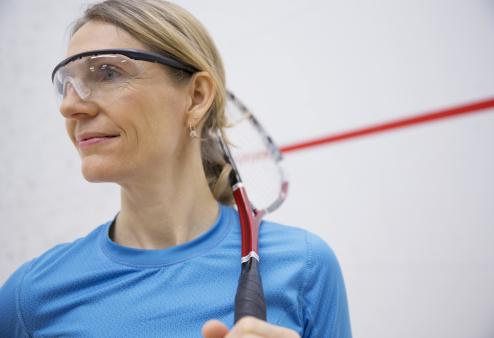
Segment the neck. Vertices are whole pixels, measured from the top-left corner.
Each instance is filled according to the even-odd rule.
[[[114,241],[124,246],[147,249],[161,249],[182,244],[195,238],[207,230],[214,224],[219,212],[218,204],[212,195],[209,188],[201,166],[201,170],[194,175],[190,172],[182,173],[166,179],[152,180],[148,179],[144,182],[121,185],[121,210],[118,215],[111,234]]]

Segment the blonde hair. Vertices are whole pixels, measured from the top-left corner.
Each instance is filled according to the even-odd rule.
[[[204,118],[201,134],[201,156],[205,173],[210,189],[214,196],[220,203],[233,204],[233,195],[228,181],[231,168],[224,160],[221,149],[217,143],[210,135],[211,130],[224,128],[226,124],[224,111],[226,99],[225,74],[222,61],[218,51],[212,39],[204,27],[197,19],[184,9],[177,5],[163,0],[107,0],[90,6],[80,19],[76,21],[72,29],[72,35],[86,23],[93,20],[110,23],[124,30],[147,46],[151,51],[167,54],[186,64],[191,66],[198,70],[209,73],[215,85],[216,95],[210,108]],[[178,81],[187,75],[180,71],[172,70]]]

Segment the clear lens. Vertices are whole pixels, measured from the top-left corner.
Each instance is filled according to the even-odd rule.
[[[107,54],[103,55],[88,56],[73,61],[58,69],[54,77],[54,86],[58,101],[61,102],[66,95],[69,87],[73,88],[79,97],[84,100],[104,98],[107,95],[114,94],[116,90],[127,84],[141,72],[141,68],[138,62],[120,54]]]

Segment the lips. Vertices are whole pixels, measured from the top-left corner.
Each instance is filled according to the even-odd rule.
[[[76,139],[79,150],[83,150],[96,145],[108,143],[117,138],[121,135],[116,134],[97,132],[87,132],[81,133],[76,135]]]
[[[79,143],[85,141],[87,141],[92,139],[111,138],[117,137],[120,135],[116,134],[113,134],[97,132],[85,132],[87,133],[82,133],[77,135],[76,137],[76,141]]]

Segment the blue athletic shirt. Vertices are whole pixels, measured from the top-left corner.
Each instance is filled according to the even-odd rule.
[[[7,281],[0,290],[0,337],[134,337],[201,337],[201,327],[207,320],[218,319],[232,327],[234,313],[233,304],[240,272],[241,234],[238,215],[235,209],[222,205],[218,218],[213,226],[200,236],[184,244],[160,250],[143,250],[121,246],[109,238],[110,221],[98,227],[88,235],[71,243],[59,245],[20,267]],[[351,332],[345,287],[338,262],[331,248],[316,235],[301,229],[263,221],[260,230],[260,268],[267,307],[267,322],[293,329],[302,337],[321,338],[351,338]]]

